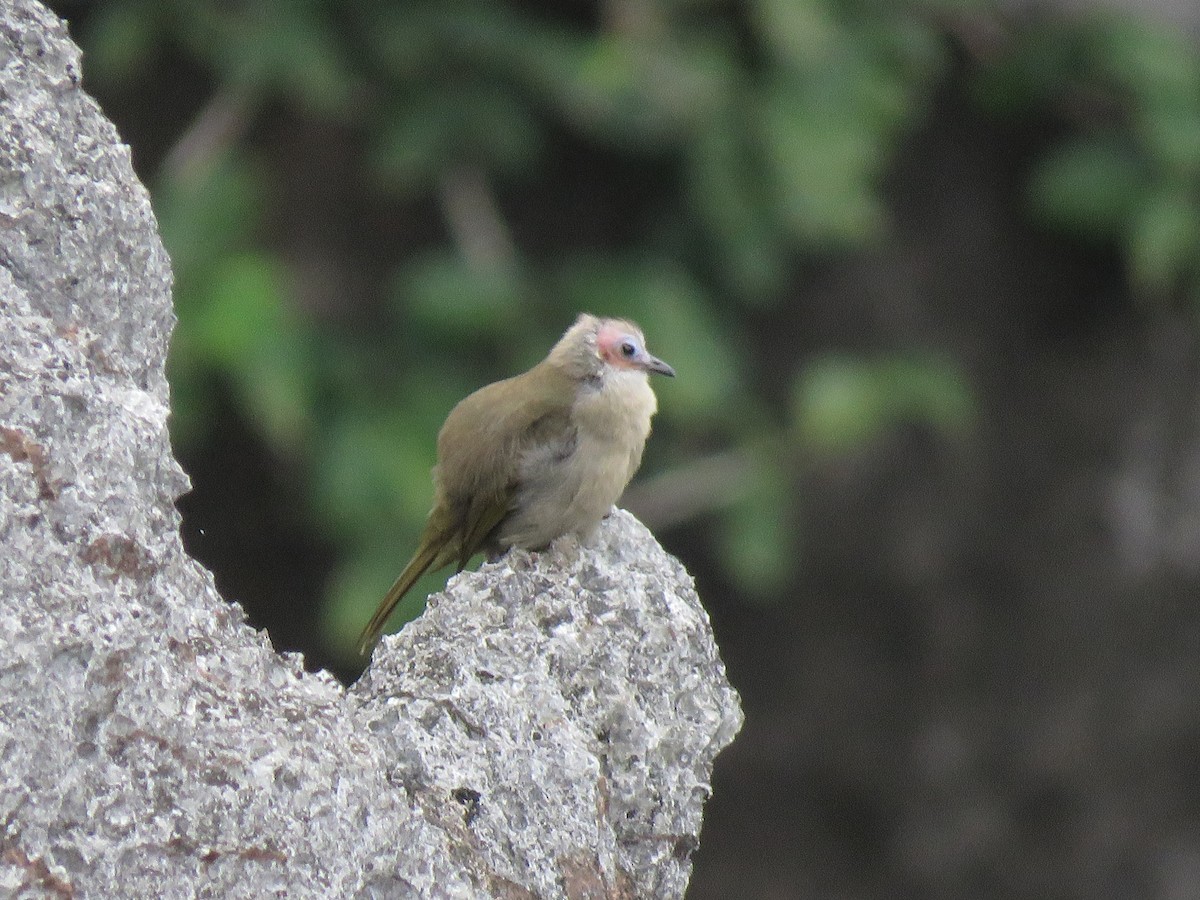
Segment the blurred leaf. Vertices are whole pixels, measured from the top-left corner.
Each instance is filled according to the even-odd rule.
[[[897,419],[925,422],[946,437],[960,435],[975,422],[977,415],[977,400],[965,375],[951,359],[937,354],[930,354],[925,356],[902,356],[880,361],[879,378],[890,387],[890,405]]]
[[[1138,209],[1132,220],[1128,237],[1128,250],[1132,282],[1139,292],[1160,296],[1169,295],[1182,284],[1185,277],[1196,277],[1200,263],[1200,203],[1195,195],[1183,191],[1167,189],[1152,195]]]
[[[872,237],[886,221],[876,182],[889,164],[897,130],[908,123],[919,106],[920,88],[938,72],[944,53],[909,16],[846,16],[843,23],[834,18],[835,4],[763,0],[756,7],[764,37],[779,53],[783,63],[768,70],[752,96],[766,179],[765,195],[773,199],[780,221],[798,245],[852,245]]]
[[[866,363],[854,357],[825,357],[809,364],[799,378],[794,391],[794,421],[802,443],[827,452],[844,452],[863,444],[880,430],[884,417],[884,402],[876,372]]]
[[[784,247],[772,220],[766,187],[754,164],[753,153],[746,140],[746,123],[735,103],[731,105],[699,132],[689,147],[686,189],[689,202],[708,231],[708,237],[717,252],[721,273],[734,289],[736,296],[755,302],[762,301],[778,288],[784,276]]]
[[[1200,92],[1187,107],[1144,110],[1140,117],[1140,134],[1151,157],[1169,174],[1194,179],[1200,178]]]
[[[446,50],[440,31],[446,17],[454,14],[451,4],[442,4],[440,12],[429,4],[407,3],[403,4],[374,4],[358,7],[355,11],[361,18],[357,33],[363,38],[363,52],[379,67],[385,77],[401,84],[417,82],[444,60]]]
[[[273,326],[275,316],[268,308],[280,302],[277,278],[283,276],[277,265],[243,249],[258,226],[265,193],[257,167],[237,151],[216,155],[207,167],[191,168],[181,177],[162,177],[156,185],[154,206],[163,241],[170,254],[175,278],[174,306],[179,322],[172,337],[170,357],[173,409],[170,432],[178,447],[186,447],[201,439],[204,421],[213,405],[212,380],[214,372],[224,372],[235,384],[252,383],[244,374],[230,369],[244,369],[245,355],[257,353],[254,330]],[[275,422],[274,430],[291,430],[281,422]],[[242,309],[245,296],[251,297],[249,309]]]
[[[185,334],[189,352],[195,360],[228,373],[237,386],[249,420],[256,423],[280,452],[292,453],[306,428],[313,390],[311,384],[314,372],[307,340],[284,297],[286,273],[280,262],[260,254],[244,253],[227,257],[214,264],[201,289],[181,314],[181,331]]]
[[[249,91],[290,97],[304,107],[335,118],[348,112],[356,81],[348,60],[342,51],[328,16],[330,8],[319,0],[259,0],[253,3],[197,3],[181,5],[178,17],[180,33],[199,57],[207,60],[223,79]]]
[[[87,21],[87,31],[79,40],[87,49],[86,72],[89,85],[100,84],[112,85],[131,81],[144,70],[162,47],[165,23],[161,3],[156,0],[125,0],[96,5],[95,11]]]
[[[326,519],[346,537],[357,543],[364,541],[363,527],[398,529],[402,523],[412,524],[422,522],[430,506],[432,495],[431,469],[434,462],[437,424],[415,418],[401,409],[383,410],[364,408],[356,415],[342,417],[331,425],[318,452],[315,497]]]
[[[894,86],[885,92],[894,97],[899,95],[898,89],[903,89],[904,101],[892,107],[907,117],[915,106],[924,106],[933,88],[949,67],[951,60],[943,29],[933,25],[939,15],[967,15],[974,11],[985,15],[989,5],[987,0],[932,0],[916,14],[894,5],[886,17],[879,19],[864,19],[861,23],[863,64],[878,71],[880,76]]]
[[[740,585],[761,599],[775,600],[791,574],[795,572],[796,540],[795,492],[777,458],[759,456],[749,475],[751,487],[744,500],[731,507],[722,518],[717,529],[723,561]]]
[[[257,226],[265,199],[263,181],[257,167],[236,151],[216,157],[212,167],[188,172],[188,177],[164,179],[156,185],[154,206],[164,243],[170,253],[176,280],[184,285],[184,291],[177,293],[177,306],[187,306],[189,282],[226,254],[232,253],[244,246]]]
[[[704,31],[675,30],[644,36],[615,30],[590,36],[543,26],[531,38],[531,43],[509,55],[505,69],[554,109],[563,120],[581,132],[608,145],[631,149],[658,149],[679,141],[702,123],[727,98],[729,82],[738,74],[730,37],[714,28]]]
[[[308,336],[289,327],[279,331],[264,334],[254,354],[233,372],[239,381],[248,419],[254,422],[280,455],[293,457],[306,455],[316,368],[309,357],[316,353],[307,343]]]
[[[1093,40],[1096,60],[1111,81],[1133,92],[1136,106],[1165,104],[1172,106],[1195,104],[1200,93],[1200,58],[1193,40],[1181,30],[1159,23],[1147,17],[1116,13],[1098,18],[1088,31]]]
[[[901,422],[925,422],[944,434],[953,434],[971,424],[976,404],[967,382],[948,361],[932,357],[887,357],[871,360],[848,356],[827,356],[809,363],[797,378],[793,394],[793,421],[799,443],[823,454],[842,454],[878,438],[885,430]]]
[[[374,50],[392,75],[403,78],[406,89],[423,81],[422,93],[441,93],[440,84],[460,82],[464,73],[471,73],[483,85],[521,87],[531,107],[554,110],[554,118],[596,139],[624,147],[657,145],[675,138],[699,121],[718,99],[732,65],[725,37],[712,30],[669,30],[646,40],[626,31],[602,31],[595,33],[564,27],[511,6],[486,2],[418,4],[387,18],[372,39]],[[457,90],[446,94],[446,106],[452,109],[458,104]]]
[[[1147,175],[1136,155],[1112,136],[1074,140],[1061,145],[1040,161],[1030,180],[1030,198],[1035,214],[1050,224],[1073,232],[1098,238],[1110,238],[1117,235],[1147,188]]]
[[[1011,118],[1034,115],[1036,110],[1053,102],[1087,73],[1093,53],[1090,41],[1078,26],[1053,19],[1036,21],[1031,27],[1013,30],[1004,37],[1003,52],[997,59],[988,60],[972,81],[972,90],[975,98],[986,108],[999,115]]]
[[[371,162],[385,181],[402,195],[413,196],[433,188],[445,170],[460,162],[472,162],[501,173],[523,174],[533,167],[542,150],[540,128],[529,109],[497,83],[449,83],[443,89],[422,91],[391,110],[377,134]]]
[[[277,261],[258,253],[247,252],[219,259],[211,268],[202,290],[187,310],[187,322],[190,339],[208,361],[221,367],[236,369],[260,349],[265,336],[276,334],[284,327],[283,290],[284,272]]]
[[[752,21],[760,38],[769,49],[783,64],[804,70],[813,65],[819,65],[836,50],[842,36],[840,27],[833,17],[831,4],[817,0],[755,0],[750,6]]]
[[[432,330],[452,335],[486,334],[518,320],[520,316],[521,298],[513,281],[495,273],[478,271],[457,256],[449,253],[435,253],[418,258],[397,272],[394,293],[396,306]]]
[[[814,96],[799,80],[777,80],[762,93],[760,123],[768,165],[768,195],[773,198],[781,219],[795,239],[808,243],[846,243],[864,240],[880,227],[883,218],[873,179],[883,166],[884,156],[881,138],[855,110],[828,98]]]

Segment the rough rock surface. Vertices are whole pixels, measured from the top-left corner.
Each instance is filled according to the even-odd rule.
[[[475,846],[477,884],[563,884],[568,896],[680,896],[686,886],[714,755],[735,735],[742,718],[688,575],[631,515],[619,511],[608,520],[594,544],[586,547],[564,538],[542,555],[515,551],[475,573],[460,575],[446,592],[432,596],[426,614],[387,642],[388,650],[350,692],[402,783],[440,799],[448,786],[459,806],[452,829]]]
[[[188,483],[170,454],[163,363],[172,320],[169,268],[145,194],[111,125],[79,87],[79,54],[58,19],[30,0],[0,0],[0,894],[96,897],[681,896],[686,886],[713,757],[739,729],[742,717],[689,577],[630,515],[616,513],[591,547],[564,540],[539,556],[517,553],[454,580],[425,616],[382,644],[366,677],[351,690],[274,652],[215,591],[211,577],[182,551],[173,501]]]

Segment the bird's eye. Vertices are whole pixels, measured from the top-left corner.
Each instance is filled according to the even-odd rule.
[[[630,341],[624,341],[620,346],[620,351],[625,358],[632,358],[636,352],[636,346]]]

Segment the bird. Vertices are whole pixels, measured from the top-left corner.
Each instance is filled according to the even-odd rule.
[[[521,374],[481,387],[453,407],[438,434],[433,504],[414,553],[361,633],[358,650],[364,657],[374,647],[392,610],[421,576],[455,562],[460,572],[472,556],[483,550],[492,558],[512,547],[538,551],[563,534],[574,533],[585,541],[591,537],[638,469],[658,404],[648,376],[654,373],[675,377],[674,368],[649,353],[640,327],[628,320],[581,313],[541,362]]]

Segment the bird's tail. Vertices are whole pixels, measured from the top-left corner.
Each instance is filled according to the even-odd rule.
[[[440,559],[446,547],[445,541],[428,539],[432,536],[426,536],[421,545],[394,583],[380,603],[374,614],[361,633],[358,646],[358,653],[363,656],[368,655],[378,640],[389,617],[395,607],[420,577],[428,571],[440,568],[448,563],[449,559]]]

